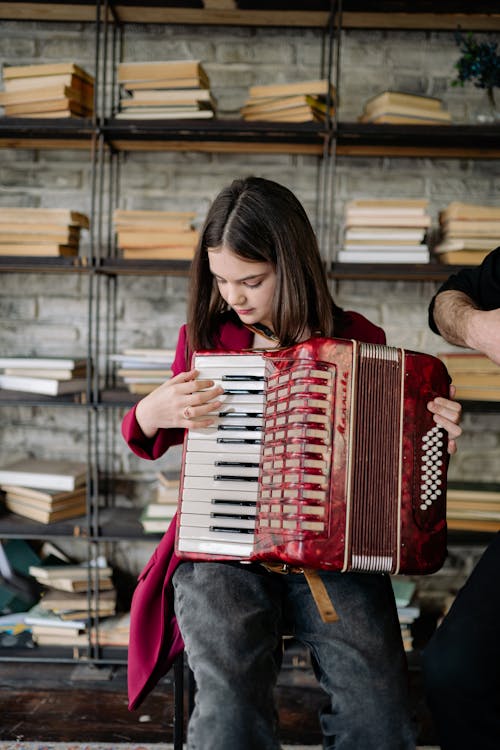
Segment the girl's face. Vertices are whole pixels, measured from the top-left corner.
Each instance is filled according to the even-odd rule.
[[[217,283],[220,294],[225,301],[236,313],[243,323],[250,324],[260,323],[272,328],[272,302],[276,285],[276,272],[272,263],[245,260],[224,245],[216,248],[209,248],[208,253],[210,270]]]

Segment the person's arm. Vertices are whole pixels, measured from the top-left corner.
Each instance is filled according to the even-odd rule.
[[[454,290],[445,290],[437,295],[434,302],[433,313],[434,321],[439,332],[449,343],[460,346],[468,347],[483,353],[500,366],[500,297],[498,301],[499,308],[491,310],[481,310],[467,294]]]

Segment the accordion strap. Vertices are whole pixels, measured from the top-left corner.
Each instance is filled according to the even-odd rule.
[[[327,590],[317,570],[309,568],[304,568],[303,571],[319,612],[321,618],[323,622],[333,622],[339,619]]]
[[[280,563],[267,563],[261,563],[268,571],[282,574],[295,573],[303,573],[306,579],[315,602],[322,621],[325,622],[336,622],[339,618],[327,590],[317,570],[310,568],[295,567]]]

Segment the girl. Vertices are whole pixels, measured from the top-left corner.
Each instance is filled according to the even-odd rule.
[[[337,622],[323,623],[303,575],[282,575],[257,564],[179,561],[171,551],[173,535],[170,531],[148,565],[142,583],[158,568],[167,603],[172,575],[176,623],[170,622],[162,607],[163,641],[179,642],[177,623],[197,685],[196,702],[188,727],[189,750],[278,750],[280,746],[273,694],[280,666],[282,636],[285,631],[309,647],[315,673],[330,701],[320,716],[325,748],[339,750],[406,750],[415,747],[407,703],[406,664],[390,577],[380,574],[321,572],[321,578],[340,617]],[[385,333],[358,313],[343,311],[332,301],[313,229],[300,202],[287,188],[266,179],[252,177],[235,181],[218,195],[209,211],[193,263],[187,326],[181,328],[173,370],[176,375],[142,400],[124,419],[123,434],[137,455],[155,460],[171,445],[181,442],[186,429],[208,427],[222,403],[222,389],[207,380],[195,381],[197,373],[188,367],[193,350],[235,350],[293,345],[314,335],[357,339],[364,342],[385,344]],[[151,637],[151,620],[146,621],[139,593],[133,600],[129,665],[133,704],[148,677],[135,684],[145,644]],[[455,452],[455,439],[459,434],[460,405],[440,397],[429,405],[435,420],[449,432],[449,452]],[[168,656],[154,657],[151,669],[168,666]]]

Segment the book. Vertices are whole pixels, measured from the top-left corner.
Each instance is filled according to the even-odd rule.
[[[418,216],[419,215],[393,214],[382,214],[378,215],[368,213],[364,214],[357,212],[356,213],[346,212],[344,220],[346,228],[355,227],[364,227],[366,231],[370,231],[371,227],[392,227],[396,228],[403,227],[412,227],[429,228],[431,225],[431,217],[426,215]]]
[[[3,483],[0,487],[7,495],[35,504],[43,508],[54,508],[63,505],[69,501],[77,501],[85,500],[86,494],[86,490],[85,486],[81,486],[73,490],[64,491],[58,490],[45,490],[19,485]]]
[[[134,90],[128,98],[121,99],[121,104],[126,107],[126,103],[150,105],[151,104],[167,104],[173,106],[186,105],[196,105],[199,103],[205,103],[210,105],[215,109],[215,102],[209,89],[186,88],[188,89],[153,88]]]
[[[4,105],[4,116],[24,117],[29,115],[38,116],[51,116],[58,117],[67,112],[82,117],[88,117],[92,115],[92,107],[81,102],[70,99],[61,97],[42,101],[26,102]]]
[[[38,393],[44,395],[56,396],[84,392],[87,387],[87,382],[86,378],[75,378],[68,380],[61,380],[53,378],[46,378],[0,374],[0,389],[13,390],[23,392]]]
[[[175,246],[184,245],[190,247],[195,247],[199,238],[199,231],[191,229],[182,231],[170,231],[167,233],[164,231],[149,231],[145,230],[139,231],[131,231],[122,229],[117,231],[117,240],[120,247],[128,248],[132,249],[137,248]]]
[[[11,367],[3,369],[5,375],[50,378],[61,380],[69,380],[78,377],[83,377],[85,374],[85,368],[75,370],[63,369],[41,369],[20,368]]]
[[[78,255],[78,248],[68,245],[64,245],[56,243],[54,244],[49,243],[45,244],[41,243],[32,244],[22,243],[0,243],[0,255],[5,256],[28,256],[51,257],[73,257]]]
[[[214,116],[214,112],[209,109],[186,112],[174,112],[170,111],[166,108],[161,111],[158,111],[159,108],[156,110],[145,111],[144,109],[139,109],[123,111],[118,112],[115,116],[118,119],[212,119]]]
[[[117,226],[131,228],[136,226],[141,228],[153,228],[157,226],[160,228],[168,227],[174,230],[190,229],[192,220],[196,217],[196,213],[189,211],[166,211],[144,210],[135,210],[115,209],[113,216],[114,221]]]
[[[379,107],[375,107],[368,112],[365,112],[357,118],[361,122],[366,122],[389,121],[388,118],[402,118],[410,120],[415,119],[419,122],[422,118],[432,123],[451,122],[451,114],[445,110],[433,110],[425,111],[419,108],[413,107],[394,107],[382,105]]]
[[[85,229],[89,229],[89,218],[84,214],[80,212],[68,209],[62,209],[11,207],[0,207],[0,231],[4,223],[10,223],[15,221],[30,224],[39,225],[49,223],[52,225],[70,225],[79,226]]]
[[[80,69],[82,73],[73,72],[61,73],[50,75],[36,76],[26,76],[8,79],[3,80],[5,91],[9,92],[33,89],[41,85],[62,85],[70,87],[76,90],[84,90],[88,92],[92,92],[94,87],[94,80],[91,75]]]
[[[434,246],[433,250],[435,254],[461,251],[472,252],[480,251],[478,252],[490,252],[494,247],[499,238],[489,237],[478,238],[476,237],[459,237],[455,238],[449,238],[441,240],[438,244]]]
[[[152,259],[161,260],[192,260],[195,248],[183,247],[172,247],[168,246],[163,248],[159,247],[155,248],[133,249],[123,249],[121,252],[123,258],[130,260]]]
[[[385,90],[367,100],[364,105],[364,110],[369,111],[377,107],[390,105],[405,106],[434,111],[439,111],[442,107],[442,102],[439,98],[411,93],[389,90]]]
[[[254,114],[264,114],[289,110],[298,107],[314,107],[319,106],[320,100],[305,94],[300,94],[295,96],[277,97],[255,101],[248,99],[244,106],[239,110],[243,116]]]
[[[141,113],[150,114],[159,114],[164,113],[168,115],[190,116],[192,113],[196,116],[199,111],[209,111],[213,117],[214,110],[207,106],[200,104],[190,104],[182,103],[175,105],[156,102],[134,102],[126,100],[120,102],[120,109],[124,112],[131,114]]]
[[[4,81],[8,81],[15,79],[30,77],[35,77],[35,78],[47,76],[72,74],[89,81],[93,81],[93,77],[89,74],[81,67],[73,62],[60,62],[56,63],[49,63],[15,66],[3,64],[2,75]]]
[[[496,206],[491,206],[470,204],[457,201],[453,201],[444,209],[440,212],[439,216],[444,222],[448,219],[473,220],[495,220],[500,221],[500,207]]]
[[[486,387],[464,386],[458,386],[456,389],[456,399],[459,400],[495,401],[500,401],[500,387]]]
[[[328,79],[317,79],[313,80],[299,81],[287,83],[276,83],[264,85],[258,85],[250,86],[248,92],[249,98],[253,99],[303,94],[311,96],[320,96],[327,97],[329,92],[332,101],[334,101],[335,95],[335,89],[333,85],[328,83]]]
[[[491,251],[472,250],[464,251],[440,252],[435,258],[441,263],[451,265],[479,265],[482,261],[489,253]]]
[[[459,372],[455,371],[452,375],[452,382],[457,387],[463,386],[484,387],[493,387],[500,388],[500,367],[497,365],[497,370],[492,372]]]
[[[55,84],[57,85],[38,86],[32,89],[23,89],[16,91],[0,91],[0,106],[11,105],[25,103],[41,102],[48,100],[68,99],[85,105],[92,109],[93,107],[93,95],[89,92],[85,90],[72,88],[63,84]]]
[[[50,584],[51,581],[63,578],[70,580],[86,580],[90,572],[90,577],[105,578],[112,576],[112,570],[110,566],[106,565],[89,565],[85,563],[74,564],[61,562],[61,563],[53,565],[42,564],[29,566],[29,574],[41,582]]]
[[[40,601],[27,611],[24,621],[27,625],[36,626],[40,626],[40,628],[53,628],[57,631],[62,630],[66,632],[73,630],[80,630],[86,628],[89,621],[85,618],[63,620],[60,616],[42,606]]]
[[[443,119],[430,116],[420,115],[409,115],[393,113],[389,112],[390,113],[383,113],[375,114],[372,116],[362,116],[361,121],[376,124],[408,124],[441,126],[447,124],[449,118]]]
[[[191,77],[173,78],[162,78],[154,79],[150,78],[126,81],[122,82],[122,87],[124,91],[133,92],[140,90],[151,90],[155,89],[160,90],[184,90],[191,89],[194,91],[211,88],[207,77],[192,76]]]
[[[95,602],[93,597],[89,600],[86,592],[66,592],[51,588],[47,588],[43,594],[38,605],[40,608],[56,614],[63,620],[70,618],[89,614],[92,616],[107,616],[115,613],[117,596],[116,590],[108,590],[100,593],[98,602]]]
[[[61,369],[66,369],[72,371],[82,368],[86,368],[87,362],[86,358],[80,357],[64,357],[50,356],[46,357],[28,356],[0,356],[0,369],[11,368],[19,368],[33,370],[35,374],[39,371],[45,368],[50,369],[54,368]]]
[[[134,81],[153,81],[163,79],[169,81],[172,79],[184,79],[188,78],[205,80],[208,81],[208,76],[202,62],[198,60],[172,60],[168,61],[156,61],[122,62],[118,64],[117,71],[117,77],[118,83],[128,83]]]
[[[448,237],[459,236],[473,236],[482,237],[486,236],[500,238],[500,220],[494,220],[450,219],[446,218],[440,222],[443,229]]]
[[[53,508],[44,508],[36,505],[31,502],[27,502],[11,493],[7,493],[5,500],[5,506],[8,511],[15,514],[46,525],[57,521],[66,520],[86,515],[86,503],[85,498],[76,500],[72,500]]]
[[[343,239],[347,242],[365,244],[363,243],[372,244],[376,242],[381,242],[395,244],[409,243],[413,244],[422,240],[425,235],[425,229],[416,228],[398,229],[387,228],[383,227],[373,228],[368,232],[362,227],[351,227],[346,229]]]
[[[354,253],[371,254],[375,255],[379,253],[389,254],[393,252],[394,262],[397,262],[398,256],[402,253],[414,253],[418,255],[428,255],[429,251],[427,245],[421,243],[415,244],[394,244],[381,242],[381,243],[370,244],[366,243],[362,244],[358,244],[349,242],[344,242],[343,251],[348,251]]]
[[[20,485],[28,487],[59,490],[73,490],[86,482],[87,468],[86,463],[62,459],[46,459],[24,458],[0,468],[0,484]]]
[[[450,373],[481,373],[485,372],[490,373],[495,373],[499,371],[499,366],[485,355],[478,352],[472,351],[454,352],[440,352],[437,356],[443,361]]]
[[[345,205],[346,208],[351,210],[358,209],[365,213],[370,210],[380,211],[401,210],[422,214],[427,210],[429,203],[428,199],[421,198],[417,199],[407,198],[383,198],[379,199],[369,198],[360,198],[348,201]]]

